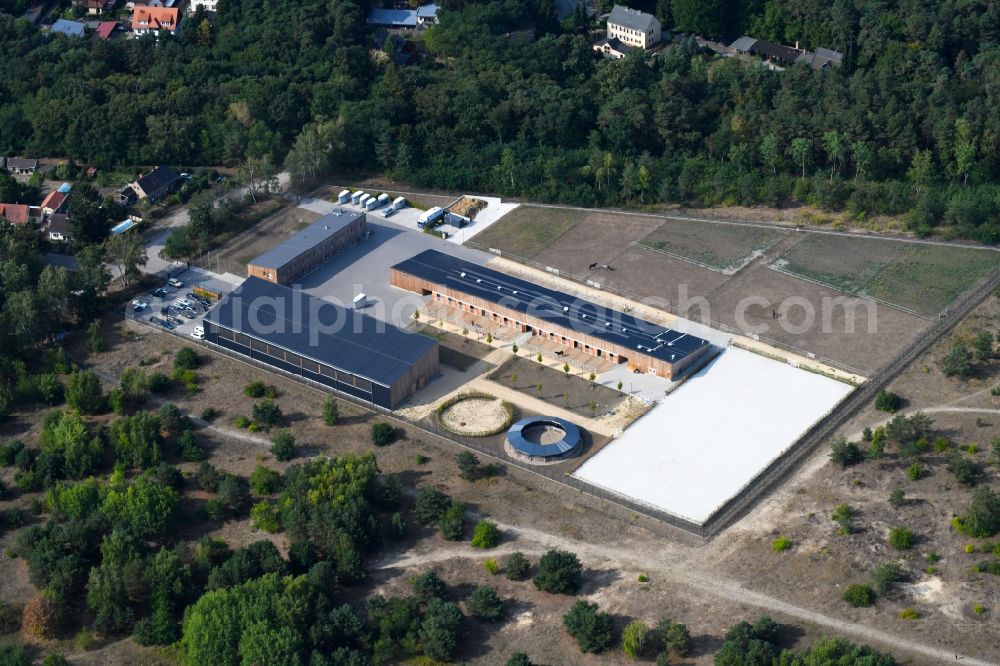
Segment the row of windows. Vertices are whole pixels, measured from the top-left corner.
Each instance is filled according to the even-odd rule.
[[[372,382],[356,375],[317,362],[243,334],[219,327],[217,330],[219,338],[232,341],[244,347],[248,347],[253,351],[290,364],[317,375],[322,375],[347,386],[356,388],[367,393],[371,393],[373,389]]]

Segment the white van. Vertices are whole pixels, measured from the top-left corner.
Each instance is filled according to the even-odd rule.
[[[199,340],[204,340],[204,328],[201,326],[197,326],[190,335],[193,338]]]

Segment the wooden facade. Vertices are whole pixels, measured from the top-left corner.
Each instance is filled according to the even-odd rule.
[[[393,286],[424,295],[430,295],[433,300],[508,327],[520,333],[530,333],[584,352],[596,357],[607,359],[615,363],[627,364],[630,369],[643,373],[653,373],[668,380],[681,374],[710,349],[708,345],[675,361],[666,360],[645,354],[635,349],[616,344],[581,331],[573,330],[446,286],[391,268],[390,279]]]
[[[310,272],[340,253],[361,241],[367,232],[366,216],[362,214],[348,225],[316,245],[287,260],[280,267],[256,265],[252,262],[247,265],[247,275],[257,277],[270,282],[287,286]]]

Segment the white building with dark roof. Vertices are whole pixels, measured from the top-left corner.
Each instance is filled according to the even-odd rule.
[[[625,45],[643,49],[647,49],[658,43],[661,38],[661,24],[655,16],[620,5],[615,5],[608,17],[607,24],[607,40],[616,39]]]

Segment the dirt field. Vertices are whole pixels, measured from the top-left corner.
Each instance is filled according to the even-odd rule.
[[[727,273],[735,272],[747,264],[755,257],[789,236],[788,232],[752,227],[711,224],[679,220],[669,220],[638,243],[642,246],[681,257]]]
[[[843,368],[870,375],[927,328],[929,319],[866,299],[850,305],[851,317],[840,300],[845,290],[856,291],[932,317],[1000,262],[1000,253],[943,246],[924,246],[886,240],[802,234],[701,222],[668,221],[652,216],[522,207],[490,229],[489,246],[555,269],[579,281],[588,280],[637,300],[644,300],[745,332],[756,332],[803,355],[813,354]],[[740,266],[732,276],[708,266]],[[874,308],[875,331],[868,333],[869,308]],[[593,263],[608,264],[613,270],[588,270]],[[770,329],[763,332],[745,330],[761,325]],[[547,222],[556,213],[562,225]],[[795,274],[830,285],[798,279]],[[638,243],[662,248],[660,253]],[[771,264],[787,272],[768,269]]]
[[[298,207],[292,207],[262,221],[249,230],[230,240],[218,253],[218,259],[227,266],[226,270],[238,275],[245,274],[245,267],[252,259],[319,219],[320,214]],[[213,257],[211,263],[217,258]]]
[[[555,406],[569,410],[582,416],[591,417],[615,410],[623,401],[623,396],[614,390],[598,384],[592,384],[581,377],[557,371],[532,359],[516,358],[512,357],[489,375],[489,379],[515,389],[527,395],[541,399]],[[516,373],[516,384],[511,378]],[[590,409],[593,403],[596,409]]]

